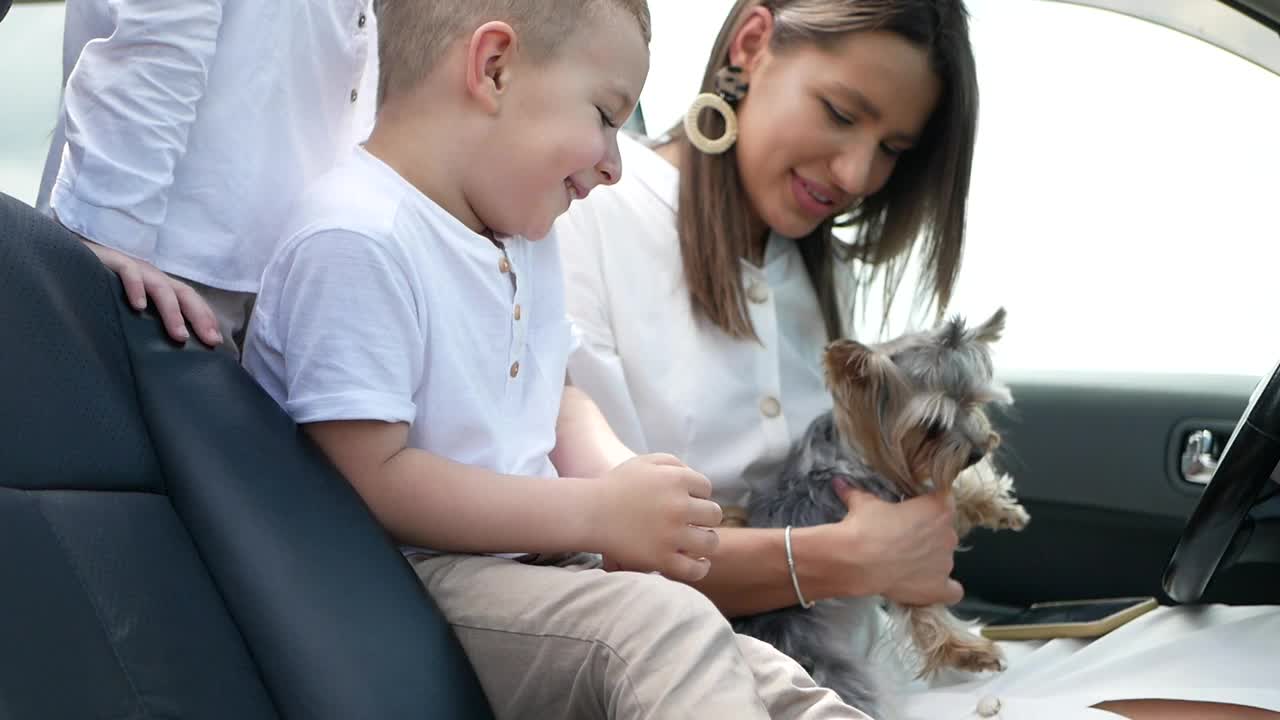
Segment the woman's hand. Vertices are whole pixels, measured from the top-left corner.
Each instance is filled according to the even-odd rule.
[[[95,254],[104,265],[120,277],[131,306],[140,312],[147,307],[147,297],[151,298],[170,337],[177,342],[184,343],[190,338],[185,323],[190,322],[200,340],[211,347],[220,344],[223,340],[215,314],[206,301],[191,287],[147,263],[105,246],[82,238],[82,242]]]
[[[845,490],[841,494],[849,512],[841,522],[830,528],[843,543],[846,572],[842,574],[855,584],[847,589],[847,595],[880,594],[900,604],[914,606],[957,603],[964,595],[962,586],[951,578],[958,539],[954,526],[955,513],[953,496],[933,493],[893,504],[856,490]]]

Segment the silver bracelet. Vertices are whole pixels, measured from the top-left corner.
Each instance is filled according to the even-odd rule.
[[[785,549],[787,562],[793,587],[800,606],[805,609],[809,609],[814,606],[814,602],[806,600],[801,591],[796,572],[796,567],[793,554],[791,537],[792,533],[792,526],[788,525],[785,529],[784,534]]]

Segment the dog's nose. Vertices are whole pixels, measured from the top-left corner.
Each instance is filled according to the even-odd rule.
[[[985,456],[985,451],[976,446],[972,448],[968,457],[966,467],[970,467],[982,460]]]

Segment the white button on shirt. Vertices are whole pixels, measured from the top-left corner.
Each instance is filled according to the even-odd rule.
[[[777,398],[770,396],[765,398],[761,402],[761,411],[764,416],[771,419],[779,417],[781,413],[781,406]]]
[[[225,290],[255,292],[266,261],[280,238],[281,223],[298,192],[369,134],[377,83],[376,22],[368,0],[277,0],[250,2],[215,0],[85,0],[67,4],[64,44],[65,96],[37,203],[46,212],[51,204],[62,223],[91,239],[150,262],[165,271]]]
[[[536,242],[506,237],[501,248],[475,233],[414,188],[361,147],[305,193],[297,214],[287,225],[290,235],[268,265],[250,325],[243,363],[268,393],[299,423],[340,420],[374,420],[410,423],[409,446],[497,473],[544,477],[557,475],[550,460],[572,335],[565,311],[559,252],[554,234]],[[512,313],[516,304],[522,308],[520,321]]]
[[[819,364],[827,340],[817,298],[795,243],[782,237],[770,238],[762,268],[743,261],[740,268],[749,300],[748,311],[761,342],[732,339],[694,314],[685,283],[675,220],[678,174],[675,168],[640,143],[622,136],[623,179],[616,185],[596,188],[587,200],[576,202],[558,223],[570,315],[582,334],[582,343],[569,363],[570,379],[593,397],[621,439],[637,452],[671,452],[712,480],[715,500],[728,505],[745,505],[749,489],[773,483],[792,443],[813,419],[831,407]]]
[[[979,702],[976,709],[978,716],[982,718],[998,718],[1002,705],[1001,701],[996,696],[985,696]]]

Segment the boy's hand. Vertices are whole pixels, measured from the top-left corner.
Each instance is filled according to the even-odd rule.
[[[600,549],[611,565],[639,572],[658,571],[668,578],[684,582],[695,582],[705,577],[710,567],[708,557],[714,553],[719,541],[713,529],[721,522],[721,508],[711,500],[711,483],[702,475],[688,468],[673,456],[657,454],[636,457],[623,463],[606,474],[598,486],[599,491],[593,520]]]
[[[211,347],[220,344],[223,340],[216,316],[206,301],[191,287],[147,263],[81,237],[83,243],[111,270],[120,277],[131,306],[140,311],[146,308],[148,295],[152,299],[170,337],[177,342],[184,343],[190,338],[185,323],[190,322],[200,340]]]

